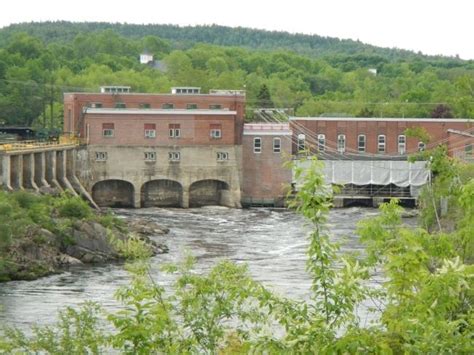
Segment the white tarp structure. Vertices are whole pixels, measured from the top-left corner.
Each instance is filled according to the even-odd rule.
[[[326,182],[331,184],[348,185],[346,184],[361,185],[386,185],[393,184],[400,187],[410,187],[416,196],[415,191],[427,183],[429,176],[429,171],[426,167],[426,162],[422,161],[417,161],[412,163],[405,161],[393,161],[387,160],[383,161],[347,160],[321,160],[324,165],[323,170]],[[310,166],[311,160],[302,159],[297,162],[297,166],[305,168]]]

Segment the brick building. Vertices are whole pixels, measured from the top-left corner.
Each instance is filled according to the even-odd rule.
[[[171,94],[146,94],[130,93],[130,87],[109,86],[102,88],[100,93],[67,93],[64,99],[64,130],[80,137],[88,146],[78,154],[78,172],[87,188],[100,205],[123,206],[179,206],[184,207],[217,204],[236,207],[243,205],[282,205],[288,187],[293,183],[291,171],[283,166],[285,162],[310,152],[315,153],[325,161],[328,182],[343,183],[355,191],[363,185],[374,187],[387,186],[398,193],[412,195],[424,182],[424,168],[403,165],[395,160],[405,160],[408,154],[440,144],[447,144],[450,154],[470,160],[472,156],[473,123],[466,119],[353,118],[313,117],[290,117],[289,123],[253,123],[244,125],[245,93],[241,91],[213,90],[208,94],[202,94],[197,87],[173,87]],[[431,137],[430,143],[406,137],[406,129],[422,126]]]
[[[242,201],[242,205],[260,205],[283,206],[286,192],[290,186],[292,179],[292,173],[290,168],[284,166],[287,161],[291,160],[292,138],[292,133],[288,124],[277,124],[253,123],[255,124],[244,124],[243,141],[243,168]]]
[[[242,137],[245,103],[245,93],[238,91],[215,90],[207,94],[201,94],[198,88],[173,88],[172,94],[142,94],[130,93],[128,87],[106,87],[99,93],[67,93],[64,99],[64,131],[80,136],[87,145],[79,160],[79,173],[96,201],[101,205],[126,206],[179,206],[183,207],[217,204],[240,207]]]
[[[322,159],[328,159],[336,156],[340,159],[348,158],[359,159],[389,158],[396,159],[405,159],[407,155],[426,148],[430,148],[439,144],[448,144],[449,129],[465,131],[474,128],[473,121],[468,119],[437,119],[415,118],[350,118],[316,117],[291,117],[290,121],[294,139],[293,150],[294,155],[305,149],[315,152],[319,152]],[[429,143],[420,141],[415,138],[407,137],[405,132],[408,128],[423,127],[431,138]]]

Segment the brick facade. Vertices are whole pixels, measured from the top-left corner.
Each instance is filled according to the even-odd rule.
[[[368,156],[366,155],[403,156],[418,151],[419,140],[415,138],[406,138],[404,155],[399,153],[398,137],[405,135],[406,128],[423,127],[431,138],[428,148],[441,144],[447,144],[448,138],[448,129],[465,130],[474,127],[473,121],[465,119],[423,119],[393,118],[340,118],[312,117],[308,118],[292,117],[290,121],[294,139],[293,150],[294,155],[298,152],[297,141],[299,135],[304,134],[307,148],[313,151],[318,151],[317,135],[325,135],[325,152],[329,154],[338,153],[337,140],[340,135],[345,135],[345,144],[344,155]],[[365,135],[365,152],[360,152],[358,148],[358,135]],[[380,135],[385,136],[385,152],[379,152],[378,145],[378,139]]]
[[[272,205],[283,206],[286,192],[290,186],[292,178],[291,168],[284,167],[285,162],[291,159],[291,132],[288,124],[247,124],[244,126],[243,147],[243,170],[242,193],[242,203],[245,205]],[[256,140],[260,140],[260,144],[256,144]],[[274,143],[279,143],[279,150],[277,145]]]

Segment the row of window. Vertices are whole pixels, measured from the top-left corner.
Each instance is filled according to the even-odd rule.
[[[102,108],[103,104],[100,102],[92,102],[87,105],[88,107],[93,108]],[[113,107],[119,109],[123,109],[127,108],[127,107],[126,103],[122,102],[116,102]],[[175,105],[172,103],[163,103],[161,106],[162,109],[174,109]],[[222,105],[218,104],[211,104],[207,107],[212,110],[218,110],[222,109]],[[138,108],[141,109],[149,109],[151,108],[151,104],[149,103],[139,103]],[[194,103],[190,103],[186,104],[186,109],[190,110],[194,109],[198,109],[198,104]]]
[[[386,135],[377,135],[377,153],[382,154],[386,152]],[[366,135],[360,134],[357,139],[357,150],[360,154],[366,152],[366,148],[367,140]],[[340,133],[337,137],[337,151],[340,153],[344,153],[346,150],[346,135]],[[400,155],[406,154],[406,135],[399,135],[397,139],[398,151]],[[317,134],[317,147],[318,151],[326,151],[326,136],[323,134]],[[298,151],[304,151],[306,148],[306,140],[304,134],[299,134],[298,136],[297,145]],[[421,142],[418,142],[418,150],[421,151],[425,150],[425,143]]]
[[[168,161],[176,162],[181,160],[181,153],[178,151],[169,151],[168,154]],[[144,152],[144,160],[150,162],[156,161],[157,154],[153,150],[148,152]],[[108,161],[108,152],[95,152],[95,161]],[[229,160],[229,152],[216,152],[216,161],[225,161]]]
[[[253,147],[254,153],[261,153],[262,151],[263,146],[262,145],[262,139],[259,137],[255,137],[254,140],[254,145]],[[276,137],[274,138],[273,139],[273,152],[276,153],[280,153],[281,151],[281,139]]]
[[[114,123],[102,123],[102,136],[107,138],[111,138],[115,136]],[[221,124],[210,124],[209,133],[211,139],[218,139],[222,138],[222,131]],[[181,128],[180,124],[169,124],[168,129],[168,138],[181,138]],[[144,137],[151,139],[156,138],[156,124],[144,124]]]

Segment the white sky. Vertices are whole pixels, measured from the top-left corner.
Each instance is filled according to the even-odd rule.
[[[363,42],[379,46],[400,48],[421,51],[426,54],[441,54],[453,56],[457,54],[464,59],[474,59],[474,0],[298,0],[275,1],[261,0],[242,0],[236,1],[212,0],[127,0],[3,0],[0,6],[0,28],[12,23],[54,20],[122,22],[143,24],[148,23],[160,23],[184,25],[215,24],[235,27],[239,26],[271,30],[285,31],[343,38],[359,39]]]

